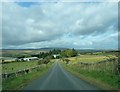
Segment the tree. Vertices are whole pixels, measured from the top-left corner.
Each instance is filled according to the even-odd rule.
[[[71,51],[71,57],[73,57],[77,56],[78,52],[73,48]]]
[[[54,49],[52,52],[52,54],[58,54],[62,51],[58,49]]]
[[[61,56],[63,57],[67,57],[67,49],[62,51],[61,52]]]
[[[63,57],[73,57],[77,55],[78,53],[73,47],[72,51],[71,49],[67,49],[62,51],[61,54]]]

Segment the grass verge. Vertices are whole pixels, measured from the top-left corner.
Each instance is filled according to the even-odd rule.
[[[102,72],[100,73],[97,71],[92,71],[77,69],[79,68],[73,65],[66,65],[65,63],[61,62],[62,65],[65,69],[66,70],[74,75],[79,78],[88,82],[93,85],[94,85],[99,88],[103,90],[119,90],[120,88],[118,86],[118,82],[117,84],[118,80],[118,77],[113,75],[109,75],[109,73]]]
[[[34,72],[21,76],[10,79],[9,79],[2,81],[2,89],[5,90],[19,90],[26,85],[36,79],[40,77],[46,73],[47,73],[47,71],[51,68],[53,63],[49,63],[48,65],[44,66],[41,67],[38,71]]]

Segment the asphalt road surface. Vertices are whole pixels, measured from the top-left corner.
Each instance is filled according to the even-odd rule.
[[[62,67],[59,63],[59,61],[55,61],[54,65],[53,66],[48,72],[48,73],[41,77],[35,80],[31,83],[27,85],[27,86],[22,89],[24,90],[98,90],[98,88],[92,85],[91,85],[88,83],[76,77],[68,72],[62,68]]]

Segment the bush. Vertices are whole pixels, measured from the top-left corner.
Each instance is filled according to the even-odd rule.
[[[39,60],[38,63],[38,65],[41,65],[43,62],[43,60]]]
[[[38,65],[44,64],[48,64],[50,61],[50,59],[46,59],[48,58],[41,60],[38,61]]]

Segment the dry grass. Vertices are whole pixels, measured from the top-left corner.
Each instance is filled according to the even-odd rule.
[[[69,58],[70,61],[75,62],[97,62],[108,59],[109,57],[108,56],[98,55],[79,55],[81,56],[73,57]],[[109,56],[112,57],[116,57],[114,56]]]

